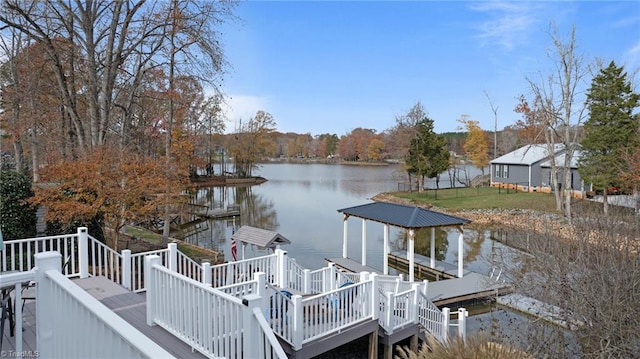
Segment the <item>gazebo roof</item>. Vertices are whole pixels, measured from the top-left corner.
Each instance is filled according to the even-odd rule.
[[[420,207],[404,205],[386,202],[375,202],[366,204],[337,210],[346,215],[352,216],[407,229],[412,229],[436,227],[454,226],[466,224],[471,222],[471,220],[434,211]]]
[[[274,248],[278,245],[283,244],[290,244],[290,241],[277,232],[267,230],[250,226],[244,225],[230,237],[233,239],[242,242],[255,245],[262,248]]]

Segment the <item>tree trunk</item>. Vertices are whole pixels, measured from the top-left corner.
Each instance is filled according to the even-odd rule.
[[[608,198],[608,191],[606,187],[605,187],[603,191],[603,211],[605,216],[607,216],[609,211]]]

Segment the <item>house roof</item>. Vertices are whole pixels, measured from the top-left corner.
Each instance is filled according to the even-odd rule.
[[[399,227],[407,229],[414,229],[428,227],[437,227],[461,225],[472,222],[467,219],[442,213],[419,207],[383,202],[375,202],[366,204],[337,210],[346,215],[352,216]]]
[[[570,168],[577,169],[578,167],[578,162],[583,152],[579,150],[575,150],[570,163]],[[564,167],[564,163],[565,157],[563,152],[562,154],[558,154],[555,158],[556,165],[560,167]],[[550,159],[541,163],[540,166],[543,167],[547,168],[551,167],[551,163]]]
[[[546,144],[531,144],[519,148],[513,151],[495,159],[490,162],[492,164],[504,164],[531,165],[549,158],[549,154]],[[554,153],[559,154],[563,149],[562,144],[554,144]]]
[[[276,232],[254,227],[250,226],[244,225],[233,234],[230,238],[241,242],[255,245],[262,248],[274,248],[278,245],[283,244],[290,244],[290,241],[280,234]]]

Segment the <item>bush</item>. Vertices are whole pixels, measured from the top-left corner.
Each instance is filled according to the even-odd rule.
[[[427,342],[420,347],[418,351],[412,351],[407,348],[398,348],[399,355],[395,359],[431,359],[429,358],[439,359],[533,359],[533,356],[517,348],[508,345],[496,343],[491,341],[485,335],[479,334],[468,336],[465,341],[461,337],[457,337],[445,344],[439,342],[432,337],[428,338]]]

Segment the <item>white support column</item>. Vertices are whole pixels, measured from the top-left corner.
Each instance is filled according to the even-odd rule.
[[[259,336],[261,335],[260,330],[253,313],[253,309],[258,307],[261,299],[257,294],[250,294],[242,297],[242,302],[244,305],[242,312],[242,322],[243,326],[242,333],[243,337],[242,344],[242,357],[251,358],[259,357],[259,353],[260,345],[255,345],[260,342]]]
[[[415,265],[414,254],[414,237],[415,233],[414,230],[409,230],[408,233],[409,233],[407,247],[407,255],[409,263],[409,276],[408,281],[413,282],[414,280],[414,274],[415,270],[414,265]]]
[[[210,262],[206,261],[202,261],[202,274],[201,279],[202,277],[202,283],[208,286],[212,286],[212,275],[211,266]]]
[[[79,262],[80,278],[89,278],[88,266],[89,268],[88,262],[89,258],[88,256],[89,252],[88,231],[88,227],[79,227],[77,230],[78,240]]]
[[[132,289],[131,284],[131,250],[126,249],[121,251],[122,259],[122,269],[121,278],[122,286],[130,291]]]
[[[464,233],[463,228],[461,225],[459,229],[458,248],[458,277],[461,278],[463,277],[463,270],[464,248]]]
[[[156,299],[155,281],[153,267],[155,265],[161,265],[162,263],[160,257],[157,255],[149,255],[144,258],[144,276],[146,292],[146,319],[147,325],[152,326],[156,325],[155,321],[156,311]]]
[[[431,269],[436,267],[435,258],[436,257],[435,252],[435,227],[431,227],[430,247],[430,265]]]
[[[241,241],[242,245],[241,244],[242,248],[242,255],[241,257],[243,261],[246,257],[245,256],[246,247],[246,243],[242,242]]]
[[[362,247],[361,260],[361,264],[366,267],[367,261],[367,257],[366,252],[367,254],[366,239],[366,220],[362,218]]]
[[[175,270],[176,272],[178,267],[177,263],[177,243],[170,243],[168,244],[169,256],[169,265],[168,269],[175,272]]]
[[[61,271],[61,254],[56,252],[44,252],[35,254],[36,276],[36,299],[36,311],[37,315],[36,336],[38,353],[44,357],[50,356],[53,351],[55,333],[61,329],[57,327],[52,314],[58,309],[52,307],[51,302],[45,299],[52,295],[54,289],[46,274],[47,270],[52,270]]]
[[[343,258],[348,258],[348,252],[347,248],[348,248],[347,244],[348,232],[348,215],[343,215]]]
[[[384,224],[383,231],[383,274],[388,275],[388,265],[389,245],[389,226],[388,224]]]

